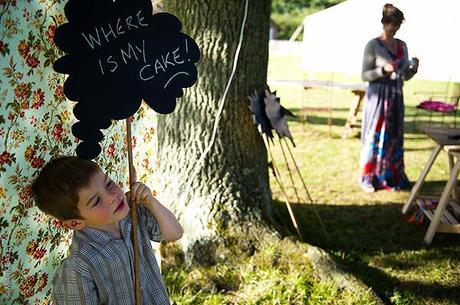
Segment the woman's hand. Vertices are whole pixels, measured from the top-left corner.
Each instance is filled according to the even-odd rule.
[[[383,70],[385,75],[389,74],[395,71],[396,71],[394,64],[391,62],[386,63],[383,67]]]
[[[410,62],[409,67],[410,69],[416,73],[418,71],[419,63],[419,59],[417,57],[413,57]]]

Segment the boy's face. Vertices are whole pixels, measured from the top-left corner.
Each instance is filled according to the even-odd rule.
[[[79,199],[78,208],[83,219],[77,221],[83,226],[72,228],[75,229],[82,229],[87,226],[110,232],[115,232],[119,231],[119,221],[126,217],[129,212],[129,206],[125,195],[121,188],[99,169],[92,177],[89,185],[78,192]]]

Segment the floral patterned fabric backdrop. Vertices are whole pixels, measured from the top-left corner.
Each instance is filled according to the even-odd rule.
[[[63,93],[64,75],[53,72],[52,65],[53,61],[63,55],[52,42],[56,27],[65,22],[64,9],[65,0],[0,0],[0,190],[0,235],[1,239],[0,256],[0,304],[50,304],[50,283],[55,269],[66,255],[70,237],[70,233],[57,220],[42,213],[35,207],[31,194],[30,185],[42,167],[54,155],[75,155],[76,140],[70,132],[71,126],[75,121],[72,111],[73,103],[67,100]],[[140,180],[151,185],[153,180],[154,156],[154,113],[148,107],[142,106],[133,119],[133,134],[134,158]],[[124,122],[114,122],[111,128],[104,132],[103,151],[97,161],[106,172],[116,181],[125,187],[127,182],[126,145]]]

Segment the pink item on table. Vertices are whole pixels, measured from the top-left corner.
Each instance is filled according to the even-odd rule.
[[[428,100],[420,103],[417,107],[423,109],[427,110],[440,112],[445,113],[453,112],[455,111],[457,107],[453,104],[449,104],[441,101],[434,101]]]

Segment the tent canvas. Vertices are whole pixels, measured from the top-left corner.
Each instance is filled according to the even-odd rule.
[[[363,51],[366,44],[370,39],[379,36],[382,30],[381,18],[383,5],[388,2],[394,5],[403,11],[406,20],[402,25],[396,36],[407,43],[409,52],[409,58],[414,56],[420,59],[419,73],[415,76],[419,79],[460,82],[460,34],[460,19],[458,15],[460,11],[460,0],[439,0],[435,1],[427,0],[349,0],[306,17],[303,22],[304,30],[302,61],[303,68],[308,72],[326,72],[341,73],[351,75],[360,75],[361,71]]]

